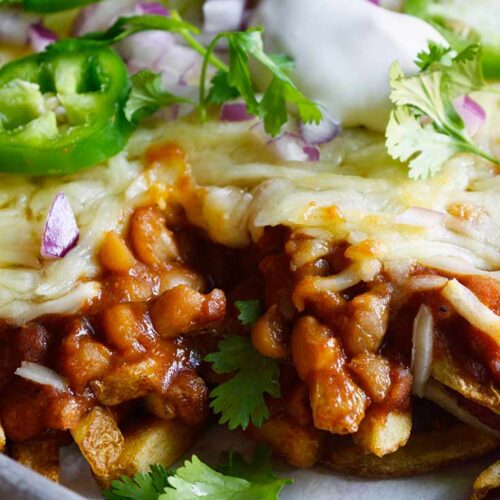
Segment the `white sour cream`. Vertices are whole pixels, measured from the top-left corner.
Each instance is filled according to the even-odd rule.
[[[413,62],[418,52],[426,48],[429,39],[447,45],[441,35],[427,23],[414,17],[386,10],[365,0],[263,0],[253,23],[265,26],[266,51],[284,53],[292,57],[295,61],[294,80],[303,93],[321,104],[345,126],[363,125],[375,130],[384,130],[390,110],[388,72],[392,62],[398,59],[405,73],[415,72],[417,68]]]

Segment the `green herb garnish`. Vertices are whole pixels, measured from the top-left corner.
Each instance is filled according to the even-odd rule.
[[[390,71],[391,100],[397,107],[392,111],[386,132],[386,145],[391,156],[402,161],[409,161],[410,177],[416,179],[426,179],[436,174],[442,167],[444,162],[457,152],[470,152],[497,164],[499,160],[477,146],[467,132],[463,121],[454,108],[453,101],[456,97],[487,88],[481,69],[481,51],[479,46],[473,44],[457,54],[446,48],[431,44],[428,51],[419,54],[416,62],[422,71],[416,76],[405,76],[397,62],[392,64]]]
[[[288,119],[288,106],[295,106],[301,120],[306,123],[319,122],[323,116],[317,105],[302,94],[286,73],[292,66],[290,59],[284,56],[268,55],[264,52],[261,28],[252,28],[243,32],[226,32],[218,34],[207,49],[194,38],[199,34],[198,28],[182,20],[177,12],[173,12],[169,17],[149,15],[120,18],[106,32],[90,33],[78,39],[64,40],[53,45],[54,49],[73,46],[79,43],[106,45],[114,44],[133,34],[148,30],[161,30],[174,33],[182,37],[186,43],[203,56],[204,60],[200,80],[200,94],[198,106],[203,120],[206,116],[206,108],[209,103],[220,104],[241,97],[245,102],[249,113],[261,118],[264,122],[265,129],[270,135],[277,136]],[[271,82],[260,98],[252,80],[250,66],[251,58],[266,67],[272,77]],[[215,47],[221,39],[226,39],[229,47],[229,64],[227,65],[214,54]],[[149,94],[150,110],[156,110],[165,104],[165,98],[157,93],[158,97],[154,102],[154,94]],[[207,75],[209,66],[216,68],[217,72],[210,82],[209,86],[210,90],[206,91]]]
[[[193,104],[190,99],[179,97],[165,90],[162,82],[161,75],[153,73],[147,70],[142,70],[131,78],[132,84],[132,88],[125,107],[125,116],[130,122],[135,124],[163,107],[167,107],[174,104],[186,103]]]
[[[235,373],[233,377],[217,386],[210,394],[212,401],[211,406],[216,414],[221,414],[220,423],[228,423],[230,430],[239,427],[246,429],[250,422],[259,428],[269,417],[269,411],[264,398],[266,393],[275,398],[280,397],[279,372],[278,364],[275,360],[262,356],[254,347],[250,338],[237,335],[232,335],[219,342],[217,351],[206,356],[205,360],[214,364],[212,368],[217,373],[224,374]]]
[[[220,472],[206,465],[195,455],[174,472],[161,465],[152,465],[150,473],[140,473],[131,478],[124,476],[119,480],[112,481],[110,489],[104,492],[105,500],[192,500],[200,498],[210,498],[220,500],[247,500],[251,499],[268,500],[277,500],[279,493],[285,485],[294,482],[290,479],[281,479],[273,473],[270,463],[270,450],[266,447],[261,445],[257,447],[252,463],[248,463],[238,454],[230,453],[226,464],[219,467]]]
[[[241,323],[246,326],[250,326],[254,324],[263,313],[262,302],[259,300],[243,300],[239,301],[235,301],[235,305],[239,312],[238,318]]]

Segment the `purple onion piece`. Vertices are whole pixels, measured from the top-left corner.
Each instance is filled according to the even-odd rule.
[[[236,122],[252,120],[256,117],[248,113],[247,110],[246,104],[242,103],[227,103],[222,106],[220,114],[220,119],[223,121]]]
[[[313,146],[309,146],[305,144],[301,137],[295,134],[285,132],[285,133],[267,143],[270,148],[284,161],[315,161],[319,160],[320,154],[319,149]]]
[[[368,0],[369,2],[374,4],[380,6],[380,0]]]
[[[31,24],[28,30],[28,40],[32,47],[35,52],[40,52],[44,51],[46,47],[57,40],[58,38],[56,34],[44,26],[40,20],[39,22]]]
[[[64,193],[60,192],[55,197],[50,208],[46,221],[42,238],[41,251],[42,257],[48,259],[55,259],[64,257],[70,250],[76,246],[79,238],[79,231],[74,214],[68,199]]]
[[[203,6],[204,24],[203,30],[207,33],[218,33],[224,31],[232,31],[240,29],[243,23],[243,19],[245,7],[245,0],[206,0]]]
[[[302,138],[309,145],[318,145],[329,142],[339,135],[341,128],[340,124],[330,117],[323,111],[323,118],[319,124],[311,123],[300,123],[299,127]]]
[[[152,15],[169,16],[171,12],[165,7],[159,3],[153,2],[141,2],[136,5],[136,10],[139,15]]]
[[[308,161],[314,162],[315,161],[319,161],[320,159],[320,151],[318,147],[312,146],[307,146],[303,147],[303,149],[304,153],[308,156]]]
[[[470,136],[474,136],[485,122],[486,120],[486,112],[478,103],[468,96],[464,95],[456,98],[453,102],[455,109],[463,121],[466,129]]]

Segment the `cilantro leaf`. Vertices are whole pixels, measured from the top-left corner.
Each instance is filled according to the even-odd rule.
[[[263,313],[261,300],[243,300],[241,301],[236,301],[235,304],[236,307],[240,313],[238,318],[242,324],[246,326],[250,326],[254,324]]]
[[[132,478],[123,475],[119,480],[112,480],[110,489],[104,491],[104,496],[106,500],[157,500],[159,495],[169,486],[168,478],[173,473],[161,465],[150,465],[150,472],[137,474]]]
[[[417,57],[415,62],[422,72],[424,71],[434,64],[437,63],[441,64],[445,62],[445,58],[449,59],[452,48],[450,47],[445,47],[431,41],[428,45],[428,51],[424,50],[418,53]]]
[[[238,454],[229,454],[228,463],[220,467],[220,472],[204,464],[195,454],[174,472],[167,470],[163,465],[151,465],[151,473],[140,473],[131,478],[124,476],[119,480],[112,481],[110,489],[104,492],[105,500],[189,500],[201,498],[210,498],[220,500],[249,500],[253,499],[272,500],[277,500],[279,493],[285,485],[294,482],[290,479],[281,479],[273,473],[270,463],[270,451],[266,446],[258,445],[252,462],[248,463]]]
[[[206,101],[215,104],[222,104],[237,98],[241,95],[235,87],[231,86],[228,80],[229,72],[222,71],[218,71],[212,79],[211,83],[211,87],[208,95]]]
[[[414,179],[426,179],[436,174],[441,168],[444,162],[459,150],[453,143],[452,139],[447,135],[438,133],[430,126],[423,127],[418,118],[413,115],[408,107],[400,106],[391,112],[386,134],[388,150],[391,156],[404,162],[410,160],[409,165],[410,170],[409,176]]]
[[[247,463],[239,454],[230,454],[227,464],[219,468],[222,472],[218,472],[204,464],[194,455],[191,461],[186,461],[183,466],[177,470],[175,475],[170,477],[169,482],[173,489],[167,488],[164,494],[160,496],[160,500],[192,500],[202,497],[207,497],[219,500],[277,500],[279,493],[286,484],[290,484],[294,481],[287,479],[281,479],[273,473],[270,464],[270,450],[264,446],[259,446],[256,451],[252,463]]]
[[[262,30],[258,28],[252,28],[244,32],[225,32],[218,35],[208,48],[206,58],[210,57],[220,39],[225,38],[228,44],[229,54],[229,67],[225,78],[219,73],[212,79],[210,93],[205,97],[204,82],[207,64],[204,65],[200,90],[200,103],[202,107],[208,102],[222,103],[240,96],[244,99],[249,113],[258,116],[263,119],[266,132],[274,136],[278,135],[283,125],[288,121],[288,105],[295,105],[302,121],[306,123],[314,122],[318,124],[322,117],[322,113],[317,105],[302,94],[286,73],[292,66],[290,59],[283,56],[270,56],[265,53],[262,38]],[[252,81],[250,67],[250,57],[254,58],[268,69],[272,76],[271,82],[265,91],[263,96],[259,101]]]
[[[216,414],[221,414],[220,423],[227,423],[231,430],[241,427],[245,430],[251,421],[258,428],[269,416],[269,411],[264,398],[266,393],[274,397],[280,397],[279,374],[279,368],[276,361],[261,355],[253,346],[250,338],[234,335],[221,340],[218,345],[219,350],[206,356],[205,360],[212,363],[214,371],[221,374],[236,372],[233,377],[217,386],[209,395],[212,399],[211,406]]]
[[[192,103],[189,99],[176,96],[168,91],[164,90],[162,80],[160,74],[156,74],[148,70],[143,70],[132,76],[132,89],[125,106],[125,115],[128,121],[134,124],[151,115],[161,108],[175,104],[184,103]]]
[[[238,498],[237,495],[250,488],[251,484],[246,480],[221,474],[200,461],[195,455],[190,461],[186,460],[183,466],[176,470],[176,474],[169,479],[170,488],[165,489],[165,491],[159,498],[159,500],[190,500],[202,497],[207,497],[216,498],[221,500]]]
[[[410,175],[414,179],[427,178],[436,174],[448,158],[458,152],[470,152],[498,164],[498,159],[494,158],[475,144],[467,132],[463,121],[456,111],[453,102],[456,97],[484,88],[485,84],[480,63],[480,48],[475,45],[471,46],[456,54],[432,44],[427,54],[419,54],[418,62],[423,69],[417,76],[406,77],[396,61],[390,68],[391,100],[397,107],[392,113],[386,132],[386,144],[389,154],[394,158],[403,161],[409,161]],[[421,122],[430,122],[425,125]]]

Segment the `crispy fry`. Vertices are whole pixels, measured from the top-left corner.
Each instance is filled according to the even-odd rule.
[[[259,428],[253,426],[249,427],[248,431],[251,436],[257,440],[265,442],[272,448],[275,453],[284,457],[291,464],[303,468],[308,468],[317,463],[320,457],[326,433],[325,433],[311,426],[303,426],[299,424],[290,417],[271,419],[266,422]]]
[[[123,451],[119,461],[119,465],[113,473],[114,479],[124,474],[130,476],[149,470],[150,464],[161,464],[168,468],[191,446],[196,429],[188,426],[179,420],[164,420],[154,417],[148,417],[136,423],[125,432],[125,442]]]
[[[91,381],[91,386],[99,402],[106,406],[115,406],[123,402],[138,398],[155,391],[157,382],[159,377],[157,372],[158,368],[155,359],[150,358],[136,363],[128,363],[112,371],[101,380]]]
[[[382,457],[395,451],[406,444],[410,436],[412,425],[412,418],[410,412],[401,412],[391,411],[388,413],[372,412],[368,411],[367,415],[360,425],[357,433],[353,435],[354,441],[366,451],[372,453],[378,457]]]
[[[60,465],[59,454],[60,446],[57,440],[48,438],[19,443],[15,443],[10,446],[10,453],[11,457],[23,465],[39,473],[55,482],[59,482],[60,478]]]
[[[72,430],[73,437],[81,452],[88,462],[97,479],[103,484],[107,484],[124,447],[124,438],[113,417],[109,411],[99,407],[96,407],[87,414],[80,422],[76,428]]]
[[[491,490],[500,489],[500,460],[493,464],[485,470],[478,476],[473,485],[473,492],[470,500],[479,500],[485,497]]]
[[[367,477],[392,477],[412,475],[434,471],[447,465],[480,456],[498,447],[498,442],[494,437],[463,424],[455,424],[447,429],[441,429],[423,433],[416,433],[412,435],[406,446],[393,453],[381,458],[364,453],[362,449],[347,438],[335,444],[332,450],[325,455],[323,462],[338,472]]]
[[[432,361],[432,377],[444,385],[447,386],[461,394],[466,398],[488,408],[494,412],[500,415],[500,399],[498,389],[492,381],[486,381],[482,383],[469,376],[460,368],[459,361],[452,358],[449,353],[444,353]]]

